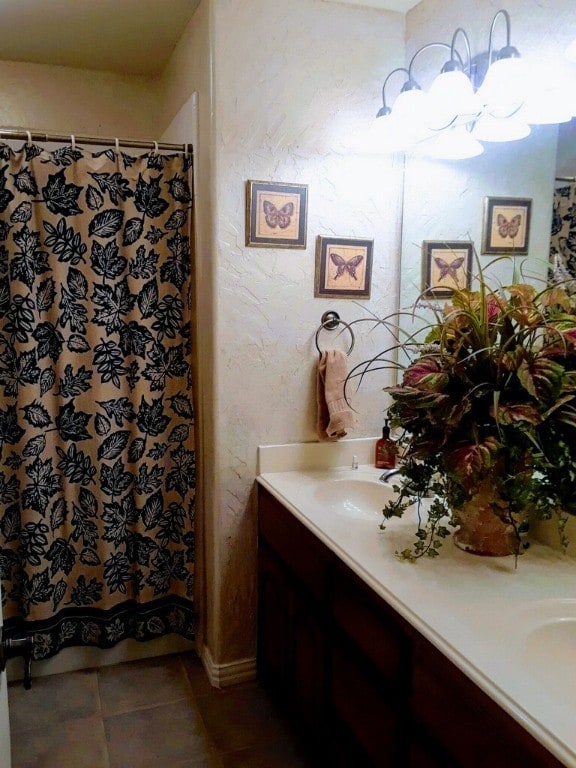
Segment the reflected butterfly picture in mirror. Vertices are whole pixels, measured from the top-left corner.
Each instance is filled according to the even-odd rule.
[[[491,254],[526,255],[528,251],[532,200],[528,198],[510,198],[486,197],[484,203],[484,209],[482,243],[482,253]]]

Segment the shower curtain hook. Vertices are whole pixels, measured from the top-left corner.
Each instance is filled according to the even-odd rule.
[[[115,148],[117,153],[121,152],[120,151],[119,142],[119,140],[116,136],[115,141]]]
[[[75,135],[71,134],[71,147],[73,151],[76,149]]]
[[[157,141],[154,141],[154,153],[156,153],[157,154],[159,150],[159,146]]]
[[[27,138],[27,144],[32,144],[32,139],[31,132],[27,130],[26,132]]]

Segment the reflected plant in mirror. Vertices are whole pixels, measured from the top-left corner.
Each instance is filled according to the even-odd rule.
[[[564,547],[567,543],[563,530],[569,517],[576,514],[576,299],[560,285],[549,285],[539,289],[516,276],[510,285],[489,285],[476,256],[478,273],[473,290],[456,288],[443,307],[434,311],[433,319],[413,336],[401,331],[397,315],[378,320],[404,340],[351,370],[349,382],[385,368],[398,367],[403,375],[397,386],[385,388],[391,400],[387,418],[401,434],[399,441],[403,456],[396,496],[384,507],[382,528],[416,506],[417,518],[414,543],[396,554],[408,561],[437,556],[443,540],[454,531],[456,544],[462,549],[479,555],[520,555],[526,546],[525,533],[533,519],[556,519]],[[406,363],[398,362],[399,349],[406,355]]]

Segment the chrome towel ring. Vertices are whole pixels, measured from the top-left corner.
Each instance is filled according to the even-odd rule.
[[[333,311],[326,311],[321,318],[321,323],[316,332],[315,343],[319,354],[322,354],[319,344],[319,336],[322,330],[335,330],[340,325],[344,326],[349,331],[351,339],[350,345],[346,353],[348,357],[353,350],[355,342],[355,337],[352,329],[350,325],[342,320],[337,312]]]

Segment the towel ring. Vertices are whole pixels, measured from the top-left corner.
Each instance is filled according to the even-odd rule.
[[[340,318],[337,312],[331,311],[322,314],[321,323],[317,330],[315,337],[315,342],[318,353],[322,354],[319,344],[319,335],[322,330],[335,330],[340,325],[342,325],[350,332],[351,342],[346,354],[348,357],[354,349],[355,339],[351,326]]]

